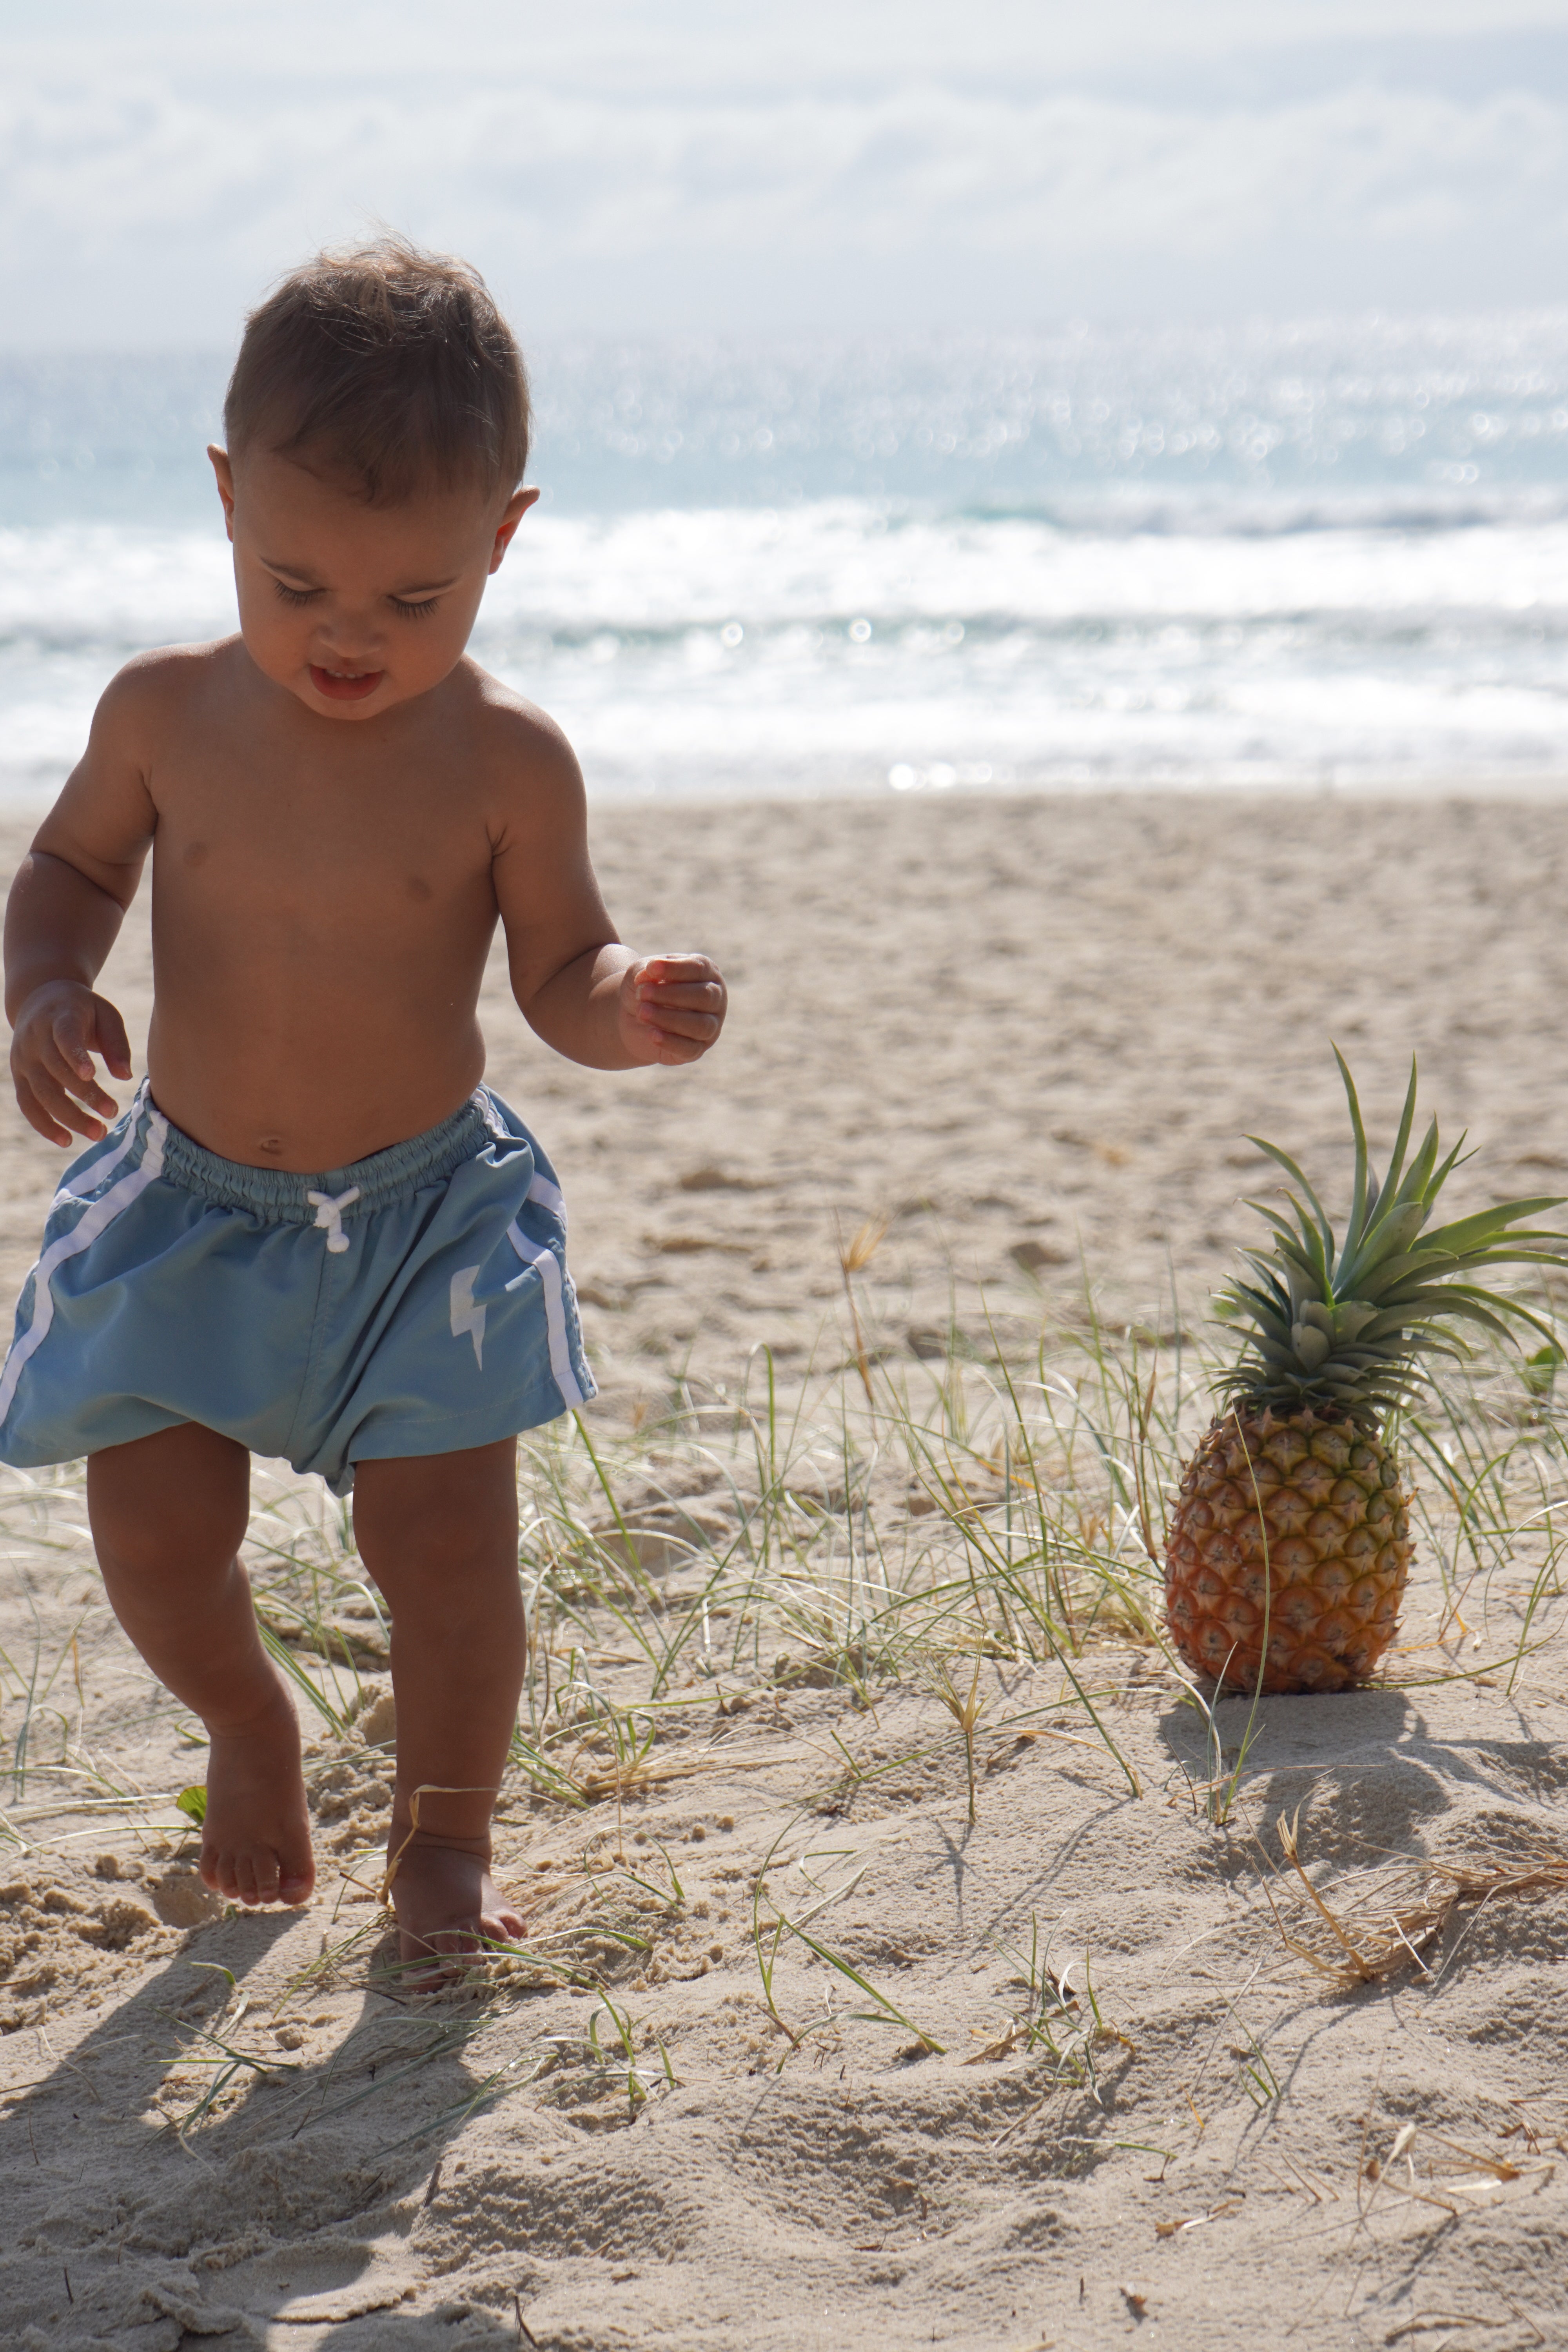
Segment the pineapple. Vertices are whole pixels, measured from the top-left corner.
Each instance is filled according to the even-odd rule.
[[[1245,1332],[1237,1359],[1214,1385],[1224,1405],[1184,1473],[1166,1547],[1166,1617],[1176,1649],[1190,1666],[1221,1686],[1274,1692],[1341,1690],[1365,1680],[1393,1641],[1412,1555],[1407,1491],[1383,1427],[1426,1378],[1424,1358],[1465,1353],[1452,1325],[1468,1323],[1510,1339],[1510,1319],[1554,1337],[1521,1303],[1475,1285],[1476,1269],[1503,1264],[1568,1265],[1568,1234],[1531,1228],[1526,1221],[1563,1204],[1557,1197],[1510,1201],[1427,1233],[1434,1204],[1463,1144],[1440,1161],[1436,1121],[1405,1167],[1416,1105],[1414,1066],[1392,1159],[1381,1186],[1373,1175],[1352,1073],[1336,1048],[1355,1141],[1352,1196],[1342,1241],[1297,1163],[1270,1143],[1250,1138],[1290,1176],[1292,1220],[1251,1202],[1275,1230],[1272,1250],[1244,1253],[1252,1271],[1215,1299],[1215,1314]]]

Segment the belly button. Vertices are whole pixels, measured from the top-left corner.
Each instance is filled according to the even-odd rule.
[[[269,1153],[279,1153],[283,1148],[283,1140],[280,1137],[269,1136],[259,1139],[259,1148],[264,1151]]]

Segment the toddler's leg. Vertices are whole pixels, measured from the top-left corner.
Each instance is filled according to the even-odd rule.
[[[207,1885],[240,1902],[303,1904],[312,1889],[313,1870],[296,1717],[287,1690],[260,1643],[246,1573],[237,1557],[248,1516],[249,1463],[245,1448],[198,1424],[185,1423],[91,1455],[87,1468],[89,1522],[109,1598],[125,1632],[161,1681],[205,1722],[210,1740],[201,1869]]]
[[[525,1628],[518,1574],[515,1440],[437,1456],[362,1461],[355,1467],[354,1517],[361,1556],[388,1601],[392,1621],[392,1668],[397,1715],[397,1773],[389,1853],[402,1852],[390,1892],[407,1961],[472,1948],[477,1937],[509,1941],[523,1933],[520,1916],[501,1901],[489,1874],[490,1817],[513,1729],[525,1659]],[[409,1843],[414,1791],[420,1790],[417,1829]]]

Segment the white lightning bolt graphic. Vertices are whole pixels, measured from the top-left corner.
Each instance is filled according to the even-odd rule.
[[[482,1370],[482,1343],[486,1320],[486,1307],[476,1304],[473,1296],[473,1283],[481,1269],[478,1264],[459,1270],[452,1277],[450,1286],[450,1327],[454,1339],[468,1333],[472,1337],[476,1363]]]

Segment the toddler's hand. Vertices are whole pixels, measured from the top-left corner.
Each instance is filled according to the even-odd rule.
[[[92,1055],[100,1055],[110,1074],[124,1080],[132,1075],[130,1048],[124,1024],[117,1009],[79,982],[58,980],[37,988],[20,1008],[13,1036],[10,1059],[18,1106],[30,1125],[50,1142],[66,1147],[78,1133],[92,1142],[101,1138],[121,1108],[96,1082]]]
[[[716,966],[705,956],[694,955],[646,958],[627,967],[622,976],[618,1008],[622,1042],[637,1064],[677,1066],[693,1062],[705,1053],[720,1034],[727,1006],[727,991]]]

